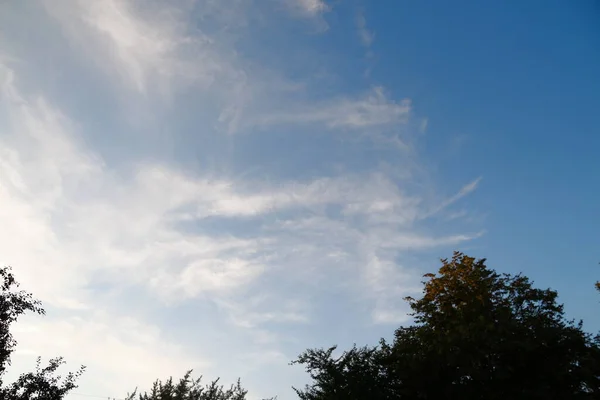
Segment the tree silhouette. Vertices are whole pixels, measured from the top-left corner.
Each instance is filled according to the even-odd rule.
[[[595,284],[595,288],[599,291],[600,291],[600,281],[597,281]]]
[[[59,400],[64,398],[68,392],[77,387],[75,383],[77,379],[83,372],[85,367],[81,367],[78,371],[70,373],[63,379],[55,373],[64,362],[61,357],[50,360],[46,367],[41,368],[41,359],[38,359],[35,371],[22,374],[16,381],[8,385],[4,384],[3,379],[10,362],[11,355],[14,351],[17,344],[10,332],[10,327],[19,317],[27,312],[31,312],[41,315],[46,314],[40,302],[33,298],[32,294],[24,291],[16,291],[19,285],[9,267],[2,267],[0,271],[0,399],[7,400]]]
[[[521,275],[499,274],[485,266],[485,259],[477,260],[456,251],[451,260],[444,259],[438,274],[427,274],[421,299],[406,298],[413,312],[414,325],[396,329],[392,344],[382,340],[378,347],[353,348],[334,359],[331,350],[306,350],[294,363],[304,364],[313,382],[297,392],[301,400],[382,399],[600,399],[600,339],[584,332],[581,324],[565,319],[562,305],[557,303],[557,292],[534,288],[528,278]]]
[[[156,380],[153,385],[151,391],[137,394],[137,388],[132,394],[128,394],[126,400],[246,400],[247,390],[242,387],[239,380],[233,385],[226,389],[221,385],[219,385],[219,378],[206,385],[202,385],[201,381],[202,377],[195,379],[191,379],[192,370],[189,370],[176,384],[171,377],[164,381]]]

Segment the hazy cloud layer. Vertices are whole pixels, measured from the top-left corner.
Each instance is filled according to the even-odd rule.
[[[289,73],[297,65],[260,64],[260,38],[242,21],[249,17],[235,1],[154,2],[112,1],[49,1],[23,6],[3,4],[6,20],[36,18],[35,26],[10,25],[0,42],[7,50],[0,55],[0,226],[10,228],[0,230],[0,262],[12,265],[23,286],[42,300],[50,312],[46,319],[28,318],[18,328],[20,346],[14,369],[31,366],[35,355],[65,355],[72,366],[83,362],[89,369],[78,392],[118,397],[160,376],[180,374],[191,367],[208,377],[241,378],[259,396],[291,397],[290,385],[301,383],[301,373],[286,365],[305,346],[331,344],[343,330],[373,329],[379,324],[396,324],[407,319],[402,297],[419,290],[420,263],[413,263],[422,252],[455,247],[481,235],[481,228],[456,223],[468,215],[451,207],[478,187],[479,178],[445,196],[429,185],[415,149],[411,101],[369,82],[348,83],[325,95],[310,77]],[[253,2],[262,15],[278,21],[275,28],[285,32],[285,22],[311,25],[333,9],[323,1],[279,1],[276,8]],[[38,64],[43,44],[52,45],[60,56]],[[363,46],[373,42],[364,20],[359,25]],[[287,51],[308,46],[301,37]],[[369,152],[370,161],[358,162],[356,155]],[[297,158],[302,149],[311,149],[310,155]],[[445,226],[434,231],[432,221]],[[220,168],[209,167],[216,157]]]

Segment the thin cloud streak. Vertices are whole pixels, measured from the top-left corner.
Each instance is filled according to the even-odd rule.
[[[439,213],[441,211],[463,198],[475,190],[478,186],[482,178],[483,177],[478,177],[478,178],[467,184],[460,189],[458,193],[440,203],[432,209],[425,213],[420,217],[423,219],[428,218]]]
[[[329,11],[329,6],[322,0],[292,0],[296,5],[296,6],[305,12],[310,15],[318,15],[324,12]]]
[[[367,22],[363,12],[362,12],[357,15],[357,29],[359,38],[362,44],[367,48],[371,47],[372,44],[375,38],[375,33],[369,30],[367,26]]]
[[[368,93],[358,98],[343,98],[310,107],[303,107],[287,113],[277,113],[262,118],[257,121],[258,126],[266,126],[286,124],[323,124],[331,129],[346,129],[355,130],[376,127],[392,126],[404,123],[408,120],[411,110],[411,102],[407,98],[398,103],[389,99],[382,87],[373,87]]]

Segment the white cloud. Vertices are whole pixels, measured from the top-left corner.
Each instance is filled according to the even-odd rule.
[[[111,0],[96,2],[79,1],[45,1],[47,11],[59,22],[69,39],[79,51],[85,52],[94,65],[100,66],[111,76],[117,75],[120,79],[117,89],[124,84],[140,94],[171,97],[174,91],[192,85],[207,89],[217,82],[219,90],[212,92],[221,96],[236,93],[245,83],[244,72],[236,67],[233,59],[226,56],[210,37],[202,33],[200,29],[190,30],[186,14],[192,11],[189,7],[180,8],[164,3]]]
[[[454,235],[440,238],[428,237],[421,237],[412,233],[409,235],[404,235],[402,234],[390,237],[386,240],[381,242],[380,245],[385,248],[393,248],[398,250],[409,249],[420,249],[451,245],[454,246],[466,241],[468,241],[481,236],[482,232],[471,235]]]
[[[279,298],[271,293],[263,293],[255,295],[250,295],[241,303],[223,299],[219,301],[219,305],[224,309],[230,312],[231,321],[237,326],[248,328],[256,328],[265,323],[270,323],[274,322],[281,323],[308,323],[310,319],[308,308],[310,306],[304,301],[295,300],[291,297],[285,299]],[[272,305],[278,303],[278,309],[273,309]],[[264,331],[257,330],[254,332],[262,335]]]
[[[466,217],[468,214],[468,212],[467,211],[463,209],[463,210],[452,212],[445,217],[446,220],[454,220]]]
[[[361,297],[369,314],[359,317],[379,323],[396,323],[407,316],[400,299],[418,287],[419,274],[400,261],[403,254],[461,244],[478,236],[461,233],[437,236],[418,224],[476,189],[477,180],[434,208],[426,192],[405,184],[412,170],[398,168],[399,162],[388,169],[350,165],[336,173],[317,171],[308,178],[273,174],[277,179],[239,178],[227,168],[210,170],[181,160],[145,153],[120,137],[79,119],[82,115],[47,94],[20,81],[20,73],[0,64],[1,111],[6,118],[0,120],[0,225],[12,228],[0,231],[0,262],[13,265],[18,279],[53,311],[46,321],[30,320],[19,331],[21,366],[33,354],[66,356],[71,364],[81,362],[91,367],[84,386],[96,394],[119,395],[136,384],[147,385],[154,378],[176,374],[195,366],[206,368],[199,373],[216,373],[216,364],[229,362],[210,351],[224,344],[217,340],[203,346],[196,342],[206,339],[204,327],[198,340],[172,339],[189,331],[183,324],[166,325],[148,315],[170,315],[180,308],[217,310],[209,323],[224,341],[241,337],[239,359],[252,359],[252,369],[287,363],[285,344],[304,340],[289,326],[309,326],[323,312],[321,298],[335,293],[340,304]],[[245,64],[231,42],[224,45],[219,36],[188,23],[187,2],[175,3],[122,1],[90,2],[45,2],[83,63],[115,89],[107,100],[134,106],[153,123],[141,126],[149,130],[157,120],[179,135],[178,129],[193,131],[177,137],[189,147],[204,147],[209,156],[224,156],[210,147],[223,122],[227,131],[253,134],[252,129],[290,128],[365,134],[389,144],[403,144],[396,135],[411,117],[410,100],[396,101],[380,86],[360,95],[340,94],[314,101],[308,95],[286,97],[294,83],[260,65],[254,69]],[[129,158],[116,162],[92,146],[100,133],[115,146],[128,146]],[[320,1],[294,1],[294,7],[316,20],[331,7]],[[258,148],[259,156],[284,162],[287,155],[264,151],[262,138],[244,143]],[[175,98],[178,106],[164,113],[162,98]],[[127,132],[131,123],[119,114],[114,123]],[[191,119],[192,128],[178,126],[180,114]],[[191,104],[200,116],[184,114]],[[178,315],[179,321],[195,321],[187,315]],[[208,140],[199,140],[195,135],[199,129]],[[147,295],[146,305],[132,304]],[[87,87],[71,89],[84,93]]]
[[[76,51],[84,55],[84,60],[90,67],[102,70],[118,94],[117,99],[128,110],[127,115],[135,126],[145,119],[157,123],[147,111],[147,105],[131,94],[141,95],[142,100],[159,103],[156,114],[162,116],[169,111],[173,99],[181,92],[190,92],[191,88],[204,94],[195,98],[201,108],[218,108],[218,119],[211,125],[229,133],[236,133],[253,124],[257,115],[269,115],[271,110],[280,106],[285,94],[302,87],[302,83],[287,79],[284,74],[244,58],[235,47],[235,35],[211,35],[204,32],[203,25],[189,21],[190,15],[202,15],[203,20],[220,21],[227,25],[245,26],[249,4],[237,1],[217,1],[205,0],[198,2],[178,1],[170,3],[149,1],[142,3],[129,0],[110,0],[99,2],[58,0],[45,2],[46,10],[57,22]],[[366,118],[375,113],[388,113],[378,105],[377,92],[383,89],[375,88],[372,96],[365,98],[362,103],[339,104],[341,108],[356,108],[338,111],[339,118],[350,118],[346,121],[333,121],[334,125],[357,124],[371,124]],[[323,30],[327,27],[321,15],[331,8],[322,0],[283,0],[294,10],[316,22]]]
[[[319,15],[327,11],[331,8],[322,0],[287,0],[293,7],[308,15],[313,16]]]
[[[3,224],[7,226],[14,220],[22,221],[14,232],[6,232],[2,239],[6,261],[32,269],[22,274],[29,287],[50,304],[86,306],[84,298],[72,299],[71,294],[80,292],[89,282],[89,274],[98,268],[127,276],[135,282],[148,285],[164,296],[193,296],[206,291],[226,292],[251,283],[266,272],[265,253],[286,242],[269,235],[252,239],[229,237],[214,238],[209,236],[178,231],[173,224],[179,221],[203,219],[212,216],[225,217],[254,216],[286,209],[308,210],[319,213],[324,205],[339,206],[341,220],[322,219],[323,225],[316,225],[309,219],[291,217],[276,229],[329,237],[343,231],[352,232],[356,216],[360,217],[375,248],[414,249],[458,242],[469,239],[465,236],[436,239],[416,236],[412,233],[382,237],[378,227],[391,225],[409,227],[420,213],[419,199],[403,195],[396,184],[381,175],[317,179],[306,183],[289,183],[277,189],[250,184],[240,185],[222,180],[193,178],[160,165],[138,165],[132,181],[123,180],[107,169],[98,157],[78,147],[70,130],[72,124],[40,99],[32,103],[14,96],[6,98],[18,136],[14,143],[3,142],[2,187],[4,209]],[[38,270],[43,264],[48,275],[40,287]],[[474,188],[474,183],[460,191],[461,197]],[[366,236],[358,234],[348,240],[360,241]],[[16,89],[11,83],[7,91],[17,93]],[[290,251],[284,247],[278,253]]]
[[[263,118],[258,121],[258,125],[295,124],[323,124],[332,129],[362,129],[376,127],[392,126],[406,122],[410,115],[411,107],[410,100],[405,99],[398,103],[388,98],[383,88],[376,86],[360,98],[341,98],[308,107],[303,107],[283,113],[278,113]]]
[[[477,188],[482,177],[478,177],[478,178],[467,184],[460,189],[460,191],[451,197],[445,200],[426,213],[422,214],[422,218],[427,218],[432,216],[447,208],[449,206],[455,203],[472,192]]]
[[[249,257],[256,249],[258,242],[229,238],[218,239],[179,232],[171,227],[169,212],[185,205],[196,204],[198,208],[206,207],[207,214],[237,212],[248,213],[243,207],[233,207],[226,200],[231,192],[227,183],[190,180],[176,173],[153,166],[140,166],[133,181],[124,180],[109,170],[97,156],[84,150],[76,143],[72,125],[66,118],[40,98],[30,101],[21,97],[13,83],[5,85],[3,104],[10,116],[12,134],[0,139],[0,197],[3,205],[0,217],[3,226],[13,226],[13,230],[0,232],[3,260],[19,266],[19,274],[28,286],[47,303],[55,305],[85,307],[85,301],[72,298],[89,282],[88,275],[96,269],[135,270],[131,275],[143,280],[161,273],[172,274],[172,290],[185,285],[185,292],[228,289],[245,283],[261,270],[260,264],[253,268],[249,259],[239,260],[240,256]],[[175,262],[183,267],[163,271],[160,262]]]
[[[362,44],[366,47],[369,48],[372,44],[374,40],[375,36],[374,32],[373,32],[367,28],[367,24],[366,19],[363,13],[359,13],[357,16],[357,28],[358,34]]]
[[[176,374],[181,375],[190,368],[209,370],[210,362],[193,357],[182,345],[170,342],[162,334],[157,326],[142,323],[135,319],[123,317],[116,317],[100,312],[91,312],[82,316],[62,317],[58,319],[51,316],[44,318],[28,318],[16,325],[15,336],[19,343],[13,362],[13,367],[19,369],[32,369],[32,357],[40,356],[47,360],[61,354],[68,362],[68,366],[72,371],[79,365],[86,365],[86,372],[81,379],[82,393],[105,394],[117,398],[123,398],[127,391],[132,392],[137,386],[146,387],[158,377],[167,377]],[[101,380],[96,379],[101,376]]]
[[[428,120],[427,118],[423,118],[419,126],[419,130],[421,133],[425,133],[427,131],[428,125]]]
[[[33,353],[48,356],[60,354],[68,358],[71,365],[80,362],[87,364],[95,377],[84,379],[85,387],[98,393],[122,394],[136,383],[148,385],[154,378],[179,373],[193,366],[208,366],[185,356],[180,346],[173,347],[160,337],[156,328],[135,320],[127,319],[109,314],[102,302],[104,297],[91,294],[99,275],[113,289],[142,285],[168,300],[181,300],[204,292],[226,297],[232,290],[246,286],[264,271],[264,266],[252,260],[261,240],[244,240],[233,237],[217,238],[180,231],[174,228],[168,214],[179,206],[204,202],[210,209],[232,213],[231,207],[211,207],[211,203],[219,204],[219,191],[227,197],[232,184],[191,179],[157,166],[141,165],[131,181],[110,170],[100,159],[77,142],[74,125],[41,98],[31,100],[22,96],[13,79],[4,79],[2,106],[10,117],[9,133],[0,137],[0,225],[13,228],[0,231],[1,262],[14,265],[18,279],[61,318],[22,325],[19,337],[23,359],[14,368],[24,367]],[[90,310],[84,320],[71,314],[82,308]],[[10,70],[3,67],[4,76],[15,76]],[[154,332],[150,338],[141,337],[144,333]],[[131,334],[136,335],[133,339],[123,339]]]
[[[411,104],[409,98],[396,102],[390,98],[382,86],[375,86],[359,97],[338,97],[316,105],[284,103],[281,112],[281,93],[299,85],[278,76],[276,71],[254,67],[240,59],[231,45],[203,33],[201,27],[189,28],[185,10],[160,3],[150,3],[145,11],[137,2],[118,0],[97,3],[79,0],[73,4],[69,2],[47,2],[46,7],[60,24],[71,42],[91,60],[111,76],[117,74],[121,81],[115,86],[121,93],[124,85],[147,97],[169,99],[179,90],[187,90],[192,84],[212,98],[207,106],[216,101],[221,109],[218,121],[230,133],[235,133],[248,126],[268,126],[294,123],[311,124],[323,124],[330,129],[346,129],[355,130],[396,125],[406,122],[410,116]],[[318,16],[330,8],[321,0],[293,0],[291,4],[309,15]],[[223,3],[217,6],[209,2],[206,6],[212,14],[218,13],[232,5]],[[371,37],[363,23],[361,30],[363,38]],[[133,107],[129,99],[126,107]]]

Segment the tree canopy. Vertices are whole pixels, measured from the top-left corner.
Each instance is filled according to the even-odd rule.
[[[34,299],[31,293],[16,290],[19,285],[9,267],[2,267],[0,271],[0,398],[4,400],[59,400],[64,398],[72,389],[76,388],[76,380],[83,372],[85,367],[82,366],[79,370],[70,373],[63,379],[55,373],[64,362],[60,357],[50,360],[47,366],[41,368],[41,359],[38,359],[35,371],[22,374],[16,381],[8,385],[4,385],[4,377],[17,343],[10,332],[10,328],[22,314],[29,312],[41,315],[46,314],[39,301]]]
[[[500,274],[487,267],[485,259],[477,260],[456,251],[451,260],[443,259],[438,274],[425,274],[423,295],[420,299],[406,298],[413,312],[414,325],[397,328],[391,344],[382,339],[378,347],[353,348],[333,358],[334,349],[310,349],[299,356],[295,363],[304,365],[313,381],[303,389],[296,390],[301,400],[419,399],[600,399],[600,339],[585,332],[581,324],[565,319],[562,305],[557,302],[557,293],[549,289],[536,289],[527,277],[519,275]]]
[[[127,396],[127,400],[246,400],[247,390],[242,387],[239,379],[234,385],[232,385],[226,390],[223,385],[219,385],[219,378],[204,386],[201,382],[202,377],[194,379],[191,376],[193,370],[189,370],[178,382],[174,382],[171,377],[164,381],[156,380],[149,392],[137,393],[137,390]]]

